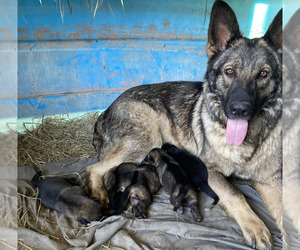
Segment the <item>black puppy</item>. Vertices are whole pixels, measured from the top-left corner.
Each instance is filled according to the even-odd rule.
[[[102,217],[101,208],[99,203],[89,198],[87,193],[79,186],[73,185],[66,180],[67,179],[57,177],[41,178],[42,174],[41,171],[33,176],[32,181],[33,185],[39,188],[39,194],[42,204],[46,207],[55,210],[64,214],[67,218],[76,219],[81,223],[86,225],[92,221],[98,220]]]
[[[151,203],[152,199],[152,195],[158,191],[161,186],[158,177],[156,169],[157,168],[146,162],[139,165],[134,171],[127,175],[127,180],[126,178],[122,178],[116,176],[117,183],[120,187],[125,188],[120,200],[118,209],[115,213],[117,214],[122,212],[126,207],[129,203],[132,207],[132,211],[135,217],[140,218],[147,218],[146,209]],[[121,164],[118,168],[123,166]],[[130,185],[127,184],[131,181]]]
[[[219,198],[216,193],[212,190],[208,184],[208,174],[207,169],[204,163],[197,157],[193,155],[187,151],[179,148],[171,144],[167,143],[162,146],[163,150],[169,155],[173,157],[176,162],[178,162],[187,175],[195,185],[197,189],[197,191],[202,191],[212,198],[214,199],[213,205],[217,204],[219,200]]]
[[[173,158],[160,148],[156,148],[151,150],[149,154],[146,156],[146,160],[150,163],[157,167],[158,174],[160,182],[162,185],[170,195],[170,201],[173,206],[174,204],[174,210],[178,213],[183,213],[182,205],[185,204],[190,206],[192,215],[195,221],[201,221],[202,219],[199,213],[198,206],[198,201],[196,192],[190,183],[189,179],[186,174],[181,167]]]

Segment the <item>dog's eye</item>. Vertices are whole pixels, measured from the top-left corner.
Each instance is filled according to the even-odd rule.
[[[264,70],[262,70],[259,74],[260,77],[265,78],[269,75],[268,71]]]
[[[230,76],[234,74],[234,72],[233,68],[226,68],[225,70],[225,74],[228,76]]]

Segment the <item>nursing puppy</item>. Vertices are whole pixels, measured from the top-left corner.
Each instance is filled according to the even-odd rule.
[[[183,212],[182,204],[184,203],[190,207],[192,215],[195,221],[200,222],[202,219],[199,213],[197,205],[198,202],[196,193],[192,186],[190,185],[189,180],[185,173],[177,162],[163,150],[158,148],[154,148],[156,149],[152,149],[146,157],[146,160],[153,165],[157,167],[158,174],[160,182],[162,185],[170,195],[170,203],[175,206],[173,210],[180,214]]]
[[[111,169],[105,176],[104,178],[104,182],[108,195],[110,203],[110,208],[113,210],[118,210],[120,205],[120,200],[125,189],[132,184],[133,177],[138,165],[133,163],[122,163],[116,168]]]
[[[140,218],[147,218],[147,214],[146,209],[151,203],[152,199],[152,195],[158,191],[161,186],[158,177],[157,172],[155,167],[150,164],[145,162],[139,165],[137,168],[135,164],[128,163],[124,163],[119,165],[115,173],[116,182],[115,187],[117,187],[107,192],[109,193],[116,192],[115,194],[111,194],[114,198],[112,202],[116,206],[113,208],[117,208],[115,214],[121,213],[126,207],[129,203],[132,207],[132,211],[135,217]],[[119,198],[119,203],[115,200]],[[116,207],[117,202],[119,207]],[[120,197],[120,192],[122,194]]]
[[[147,213],[146,208],[151,204],[152,200],[152,195],[156,193],[160,189],[161,185],[158,178],[157,172],[155,167],[148,163],[142,163],[136,170],[133,176],[131,185],[126,188],[121,198],[119,208],[117,212],[118,213],[122,212],[125,208],[128,203],[132,206],[132,211],[135,217],[140,218],[147,218]]]
[[[214,199],[213,205],[218,204],[216,203],[220,200],[216,193],[212,190],[208,184],[208,173],[205,164],[197,157],[193,155],[187,151],[179,148],[171,144],[167,143],[162,146],[163,150],[169,155],[174,158],[175,161],[178,162],[186,174],[192,181],[196,187],[198,191],[202,191],[212,198]]]
[[[71,184],[65,179],[57,177],[51,177],[43,179],[41,178],[42,174],[40,170],[32,179],[32,184],[39,188],[39,194],[42,204],[46,207],[64,214],[67,218],[74,219],[85,225],[93,221],[99,220],[102,216],[100,204],[89,198],[88,197],[86,192],[79,186],[75,186]]]

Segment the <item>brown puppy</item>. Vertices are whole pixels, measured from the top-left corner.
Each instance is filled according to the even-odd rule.
[[[161,185],[158,178],[157,172],[155,167],[148,163],[142,163],[136,170],[133,176],[131,185],[125,189],[120,201],[119,208],[117,213],[123,211],[126,206],[128,202],[131,204],[133,213],[135,217],[140,218],[147,218],[147,214],[146,209],[151,203],[152,199],[152,195],[156,193],[160,189]]]
[[[170,202],[174,205],[174,209],[177,213],[181,214],[183,211],[182,205],[184,203],[190,207],[192,215],[195,221],[200,222],[202,219],[199,213],[197,195],[195,191],[191,185],[189,179],[181,167],[174,159],[161,149],[157,148],[152,149],[146,157],[146,160],[152,164],[157,167],[158,174],[160,182],[169,194],[170,196]]]
[[[160,189],[161,185],[158,178],[157,172],[155,167],[148,163],[144,162],[138,166],[132,163],[121,163],[113,172],[115,173],[109,173],[115,175],[115,185],[111,187],[108,191],[111,207],[116,212],[113,214],[119,214],[127,207],[128,203],[132,206],[132,211],[135,217],[140,218],[147,218],[147,214],[146,209],[151,203],[152,199],[152,195],[156,193]]]
[[[120,200],[125,189],[132,184],[133,178],[135,172],[138,167],[138,165],[133,163],[122,163],[116,168],[111,169],[105,176],[104,178],[104,182],[108,195],[110,203],[110,208],[113,210],[118,210],[120,206]]]
[[[86,225],[92,221],[100,220],[102,216],[100,204],[97,202],[89,198],[86,192],[79,186],[75,186],[71,184],[65,179],[57,177],[51,177],[43,179],[41,178],[42,174],[40,170],[32,179],[32,184],[39,188],[39,194],[42,204],[46,207],[64,214],[67,218],[76,219],[81,223]]]

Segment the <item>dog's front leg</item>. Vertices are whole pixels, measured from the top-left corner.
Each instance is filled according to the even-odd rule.
[[[283,194],[281,181],[278,177],[277,179],[270,181],[266,183],[254,183],[254,187],[259,193],[267,208],[271,215],[275,220],[277,224],[279,229],[283,232],[282,215],[283,215],[282,194],[282,192]]]
[[[105,170],[102,166],[101,162],[97,163],[87,167],[86,172],[87,185],[89,190],[90,194],[89,194],[91,198],[98,199],[102,207],[106,208],[109,204],[108,196],[105,188],[103,182],[103,178],[104,174],[110,169]]]
[[[271,236],[269,231],[262,220],[256,215],[250,207],[245,198],[237,189],[232,186],[220,172],[208,170],[208,174],[209,184],[219,197],[219,204],[224,208],[228,215],[232,218],[237,222],[241,229],[246,242],[254,248],[261,249],[271,248]]]
[[[113,158],[110,154],[108,154],[100,161],[92,165],[87,167],[86,172],[86,176],[87,184],[90,194],[90,198],[95,198],[99,200],[101,206],[105,208],[109,206],[109,201],[107,192],[105,188],[104,181],[103,179],[106,173],[111,169],[119,165],[123,162],[123,158],[122,158],[120,153],[120,155],[116,154]]]

